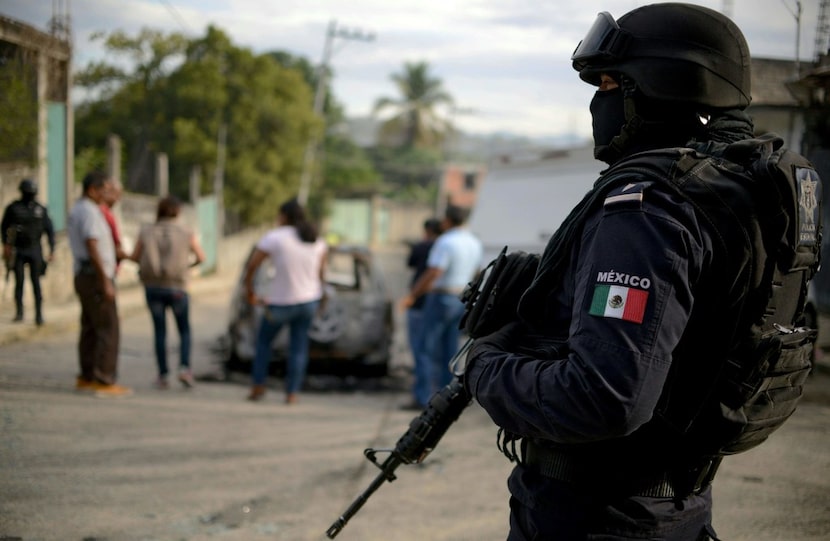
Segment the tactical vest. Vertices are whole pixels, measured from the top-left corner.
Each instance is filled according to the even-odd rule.
[[[41,237],[45,230],[45,217],[46,215],[44,207],[35,201],[27,202],[19,199],[8,208],[11,215],[11,222],[14,228],[13,237],[15,247],[20,250],[29,250],[33,248],[40,248],[40,243]]]
[[[743,452],[761,443],[794,412],[808,374],[817,330],[801,327],[809,281],[818,269],[821,234],[821,182],[812,165],[804,158],[781,147],[782,141],[773,136],[731,144],[719,155],[708,155],[686,148],[651,151],[638,154],[614,165],[606,174],[608,190],[637,178],[659,182],[692,204],[698,219],[715,239],[712,258],[719,275],[706,278],[695,288],[698,295],[721,302],[697,302],[683,337],[675,350],[672,367],[652,422],[642,432],[675,436],[674,441],[694,455],[715,456]]]

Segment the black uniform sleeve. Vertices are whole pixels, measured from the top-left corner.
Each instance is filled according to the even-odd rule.
[[[473,350],[467,373],[468,388],[498,426],[518,435],[547,439],[561,443],[582,443],[628,435],[651,418],[669,371],[673,351],[682,335],[693,305],[692,287],[702,258],[703,243],[692,222],[693,214],[666,194],[649,193],[637,206],[607,206],[589,219],[558,298],[571,300],[564,310],[568,317],[567,358],[541,360],[487,345]],[[564,293],[569,287],[573,296]]]

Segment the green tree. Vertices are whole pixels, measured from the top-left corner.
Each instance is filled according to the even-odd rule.
[[[273,58],[281,65],[287,68],[298,70],[302,75],[304,79],[311,89],[316,89],[318,82],[318,72],[314,65],[305,57],[297,56],[285,51],[273,51],[266,54]],[[345,118],[344,110],[342,106],[336,99],[331,86],[331,73],[324,93],[323,108],[323,114],[326,120],[326,126],[336,126],[343,122]]]
[[[438,192],[438,185],[441,176],[443,160],[441,150],[400,147],[379,146],[369,150],[369,157],[383,178],[384,184],[384,192],[388,198],[403,201],[433,202]]]
[[[323,194],[328,196],[343,195],[374,190],[380,186],[380,175],[363,149],[356,145],[350,138],[340,135],[327,133],[324,143],[324,181],[321,187]]]
[[[31,68],[27,66],[11,51],[0,51],[0,101],[0,161],[14,161],[18,160],[30,163],[35,161],[37,131],[37,105],[35,91],[35,78]]]
[[[267,55],[255,56],[246,51],[236,51],[232,58],[234,65],[227,82],[229,103],[234,105],[228,108],[228,187],[233,189],[226,193],[228,206],[238,209],[247,223],[256,223],[276,218],[278,205],[285,199],[296,194],[299,184],[304,149],[313,131],[318,129],[318,121],[312,110],[312,92],[298,71],[282,67]]]
[[[234,46],[222,31],[211,26],[202,38],[180,41],[178,35],[165,36],[145,30],[136,37],[110,35],[105,42],[109,51],[130,58],[136,67],[132,72],[102,63],[91,65],[80,73],[79,81],[87,87],[99,89],[99,97],[79,108],[77,148],[102,145],[107,133],[115,133],[121,136],[128,155],[128,187],[151,188],[154,155],[158,152],[168,153],[170,166],[170,191],[183,196],[187,194],[191,170],[195,167],[202,172],[202,189],[209,189],[216,170],[220,130],[226,131],[225,196],[226,209],[236,213],[246,225],[274,219],[278,204],[297,190],[304,146],[319,124],[311,108],[312,92],[299,70],[282,66],[269,55],[255,55],[250,50]]]
[[[108,34],[99,32],[92,36],[92,40],[101,40],[105,49],[114,56],[124,59],[116,65],[100,61],[90,63],[75,75],[74,82],[95,97],[80,107],[76,116],[76,154],[90,147],[103,148],[108,134],[115,133],[122,137],[127,153],[125,183],[130,190],[151,191],[154,185],[154,153],[167,151],[161,144],[166,127],[160,115],[164,108],[165,90],[169,74],[182,59],[188,40],[180,33],[167,34],[144,27],[135,37],[119,30]],[[124,68],[125,63],[132,68]]]
[[[392,146],[402,146],[406,148],[439,148],[450,127],[448,122],[440,117],[437,110],[440,105],[452,107],[453,99],[442,87],[442,81],[430,74],[429,66],[425,61],[412,63],[407,62],[401,72],[392,74],[390,78],[395,84],[400,94],[398,98],[382,97],[377,100],[374,109],[375,114],[379,114],[388,109],[393,109],[393,116],[383,123],[381,134],[384,140],[393,142]]]

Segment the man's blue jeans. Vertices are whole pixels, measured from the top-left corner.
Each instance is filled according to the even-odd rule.
[[[409,308],[406,313],[407,335],[410,350],[413,356],[415,355],[420,343],[420,336],[423,326],[423,311],[422,306],[418,308]]]
[[[289,350],[286,369],[286,393],[293,393],[299,391],[304,381],[308,362],[309,344],[308,332],[320,301],[292,305],[265,305],[257,335],[255,356],[252,372],[253,385],[264,385],[268,375],[268,366],[273,355],[271,344],[284,324],[289,324]]]
[[[433,394],[451,382],[453,376],[448,367],[449,362],[458,350],[460,334],[458,326],[464,311],[464,305],[457,295],[450,294],[428,293],[423,306],[423,319],[419,342],[417,346],[415,362],[415,381],[414,392],[415,398],[422,406],[426,405]]]
[[[152,317],[155,339],[155,350],[159,377],[167,376],[168,372],[166,345],[166,309],[170,308],[174,316],[180,339],[180,361],[179,368],[183,370],[189,369],[190,363],[191,338],[189,320],[189,296],[186,291],[179,289],[155,287],[145,287],[145,293],[146,301]]]

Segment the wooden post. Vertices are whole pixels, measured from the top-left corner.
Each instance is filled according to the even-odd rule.
[[[158,153],[156,157],[156,194],[160,197],[164,197],[168,195],[169,191],[169,181],[168,158],[166,153]]]

